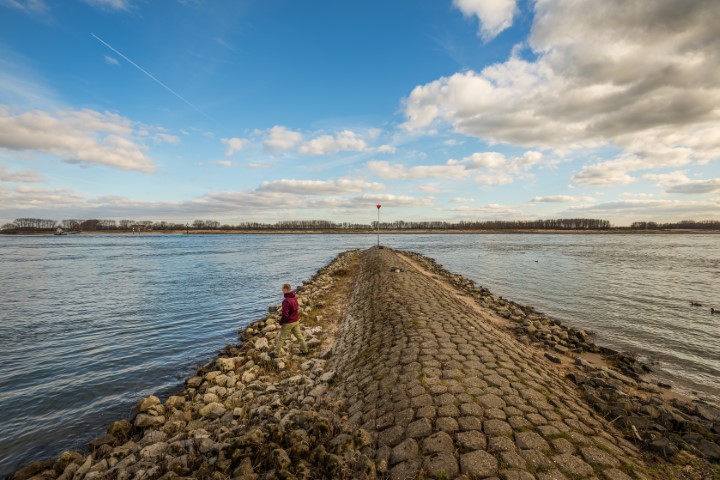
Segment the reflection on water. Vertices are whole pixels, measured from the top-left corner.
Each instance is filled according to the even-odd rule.
[[[268,304],[279,302],[279,286],[287,281],[298,284],[344,249],[371,247],[376,241],[373,235],[84,236],[0,237],[0,359],[4,367],[0,373],[0,476],[23,462],[74,447],[79,448],[114,419],[129,416],[136,400],[151,394],[166,394],[180,387],[181,379],[235,338],[237,328],[262,316]],[[395,235],[382,238],[385,245],[417,251],[436,259],[450,270],[466,275],[497,294],[527,304],[574,325],[597,331],[598,342],[633,351],[660,362],[660,374],[682,387],[717,397],[720,392],[720,317],[709,316],[709,306],[720,307],[720,243],[717,236],[531,235]],[[701,301],[703,308],[690,308],[689,300]]]

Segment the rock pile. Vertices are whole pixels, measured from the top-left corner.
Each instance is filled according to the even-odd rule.
[[[349,422],[344,402],[328,393],[336,379],[336,373],[326,368],[327,359],[333,352],[329,347],[320,355],[300,358],[291,352],[275,363],[267,354],[275,344],[277,315],[274,311],[242,331],[243,344],[226,346],[217,359],[186,380],[186,389],[162,401],[153,395],[138,402],[133,420],[119,420],[110,425],[107,432],[90,443],[88,452],[67,451],[52,460],[34,462],[11,476],[14,480],[34,479],[90,480],[99,479],[222,479],[233,478],[249,480],[274,479],[361,478],[374,476],[374,464],[364,453],[372,441],[368,433]],[[332,337],[327,331],[332,320],[339,321],[338,311],[324,307],[323,300],[343,282],[350,282],[350,268],[358,252],[347,252],[338,257],[299,289],[304,331],[311,348],[332,343]]]
[[[681,450],[685,450],[714,462],[720,462],[720,409],[706,403],[689,401],[679,399],[665,400],[662,396],[659,388],[638,378],[631,378],[608,368],[596,368],[578,358],[577,362],[580,372],[568,373],[568,378],[580,388],[585,398],[591,406],[621,429],[628,438],[637,438],[645,448],[668,458],[676,454]]]

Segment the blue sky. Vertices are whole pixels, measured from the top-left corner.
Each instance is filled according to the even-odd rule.
[[[620,226],[638,220],[720,219],[720,42],[714,19],[720,18],[720,4],[715,1],[659,0],[655,2],[533,0],[255,1],[185,0],[0,0],[0,224],[19,217],[194,221],[207,218],[232,223],[255,220],[316,219],[370,223],[376,203],[383,203],[383,219],[469,220],[580,217],[605,218]]]

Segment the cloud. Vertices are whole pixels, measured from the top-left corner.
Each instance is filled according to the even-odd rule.
[[[628,224],[633,221],[643,220],[676,221],[680,218],[711,219],[720,219],[720,199],[701,201],[687,201],[660,199],[628,199],[601,203],[590,205],[573,207],[567,210],[567,215],[591,215],[604,218],[611,217]]]
[[[365,151],[368,147],[367,143],[354,132],[348,130],[344,130],[334,135],[322,135],[306,142],[301,145],[298,150],[300,153],[310,155],[325,155],[338,153],[344,151]]]
[[[91,6],[98,8],[110,10],[124,11],[128,11],[130,8],[130,2],[127,0],[82,0],[86,3]]]
[[[263,142],[266,149],[275,152],[281,152],[295,148],[302,140],[302,134],[298,132],[290,130],[283,126],[275,126],[269,129]]]
[[[448,201],[451,203],[471,203],[475,201],[475,199],[473,198],[455,197],[451,199]]]
[[[63,158],[67,163],[92,164],[99,164],[115,168],[145,172],[155,171],[155,165],[145,154],[147,147],[137,140],[133,122],[126,118],[112,113],[89,110],[57,110],[52,112],[37,110],[15,115],[10,112],[7,108],[0,106],[0,148],[15,150],[27,150],[46,153]]]
[[[118,65],[120,64],[118,60],[117,59],[113,57],[108,55],[104,55],[104,59],[107,64],[114,65]]]
[[[211,162],[215,165],[216,165],[224,167],[233,167],[238,165],[234,162],[229,160],[218,160]]]
[[[164,143],[175,144],[180,143],[181,139],[175,135],[164,133],[156,133],[152,138],[155,143]]]
[[[478,71],[460,72],[416,87],[404,101],[405,129],[412,131],[439,128],[447,124],[456,132],[494,142],[544,149],[570,151],[611,145],[622,151],[614,164],[589,165],[574,179],[580,183],[606,185],[631,183],[634,179],[629,173],[638,170],[707,162],[720,157],[720,40],[715,19],[720,18],[720,2],[713,0],[630,2],[623,0],[579,0],[571,2],[555,0],[538,0],[532,3],[535,13],[528,45],[533,61],[521,57],[522,50],[515,49],[509,59]]]
[[[566,195],[553,195],[551,196],[537,196],[533,197],[530,203],[563,203],[586,202],[593,202],[596,200],[594,198],[587,196],[579,196],[581,197]]]
[[[346,178],[326,181],[320,180],[299,180],[285,179],[269,182],[264,182],[259,186],[257,190],[263,192],[275,192],[288,193],[302,195],[318,195],[341,194],[364,191],[365,190],[376,190],[383,189],[384,185],[377,183],[354,179]]]
[[[374,150],[378,153],[388,153],[392,154],[396,153],[396,147],[389,145],[382,145],[378,147]]]
[[[237,152],[241,151],[249,144],[248,140],[235,137],[230,138],[222,138],[220,142],[228,147],[225,153],[225,156],[232,156]]]
[[[446,210],[460,216],[464,217],[489,218],[497,218],[501,216],[505,217],[510,216],[516,216],[522,213],[520,211],[506,205],[496,204],[488,204],[481,206],[474,206],[462,205],[448,209]]]
[[[475,16],[479,19],[480,25],[479,35],[486,41],[491,40],[504,30],[510,27],[517,8],[515,0],[453,0],[453,5],[459,9],[466,16]]]
[[[664,174],[647,174],[643,175],[643,178],[658,184],[665,187],[680,184],[687,183],[691,180],[685,175],[686,171],[677,171]]]
[[[263,162],[251,162],[246,165],[246,167],[252,169],[267,169],[272,168],[276,165],[275,164]]]
[[[45,179],[36,172],[29,170],[21,170],[13,172],[8,172],[4,166],[0,164],[0,181],[5,182],[28,183],[38,183],[45,182]]]
[[[476,171],[483,170],[483,172],[475,175],[474,179],[478,183],[488,185],[503,185],[513,183],[515,178],[525,176],[530,169],[543,161],[543,156],[540,152],[528,151],[521,156],[508,158],[503,154],[496,152],[485,152],[475,153],[461,159],[450,159],[443,165],[425,165],[409,167],[398,163],[392,164],[386,161],[374,160],[367,163],[367,168],[374,174],[382,178],[400,180],[424,178],[465,178]]]
[[[402,164],[391,164],[386,161],[373,160],[367,163],[367,168],[375,175],[381,178],[397,180],[402,179],[409,179],[428,178],[432,177],[439,178],[461,178],[467,176],[467,171],[464,167],[455,165],[436,165],[407,167]]]
[[[49,9],[43,0],[0,0],[0,6],[3,6],[16,9],[21,10],[27,13],[43,13]]]
[[[674,185],[666,189],[666,193],[695,194],[703,194],[707,193],[720,192],[720,178],[715,178],[715,179],[691,181]]]
[[[330,198],[313,200],[309,202],[309,206],[314,208],[318,207],[329,208],[355,210],[362,210],[373,209],[377,204],[381,204],[385,212],[388,208],[432,206],[434,203],[434,197],[417,197],[401,195],[387,194],[367,194],[346,199],[339,198]]]
[[[429,184],[425,184],[417,187],[417,190],[422,192],[429,193],[438,193],[442,192],[442,189],[437,186],[438,185]]]

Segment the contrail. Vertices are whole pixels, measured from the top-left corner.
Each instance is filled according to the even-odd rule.
[[[205,117],[214,122],[215,121],[199,108],[169,87],[161,81],[145,70],[109,44],[93,33],[90,33],[93,37],[132,65],[161,86]]]

